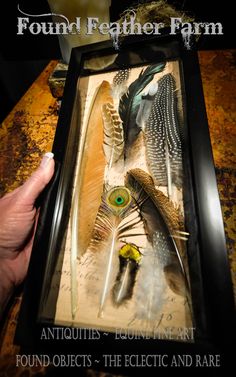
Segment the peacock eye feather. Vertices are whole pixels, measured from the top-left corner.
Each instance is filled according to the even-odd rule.
[[[131,196],[129,191],[127,188],[123,187],[118,187],[111,189],[107,194],[106,198],[106,202],[112,210],[119,213],[122,210],[126,208],[130,205],[131,200]]]
[[[124,202],[124,198],[121,196],[117,196],[115,200],[115,203],[118,205],[122,205]]]

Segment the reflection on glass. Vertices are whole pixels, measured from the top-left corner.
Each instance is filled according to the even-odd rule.
[[[58,35],[60,47],[63,59],[67,63],[69,63],[71,51],[74,47],[86,45],[109,39],[109,35],[102,35],[96,27],[91,34],[88,34],[87,25],[87,21],[88,17],[99,19],[100,21],[109,23],[110,19],[109,14],[110,0],[96,1],[98,0],[48,0],[49,5],[51,10],[54,15],[53,17],[54,21],[62,24],[66,22],[60,15],[64,16],[72,26],[71,32],[65,33],[66,34],[61,33]]]

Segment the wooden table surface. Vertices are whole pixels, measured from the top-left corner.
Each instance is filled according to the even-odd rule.
[[[199,52],[199,58],[208,119],[220,194],[224,219],[229,258],[234,286],[236,288],[236,256],[235,247],[236,239],[235,230],[236,172],[235,168],[236,154],[235,150],[236,140],[236,50],[226,50],[224,51],[209,51]],[[50,74],[56,66],[57,61],[51,61],[0,126],[0,196],[22,184],[38,165],[43,154],[51,150],[58,119],[58,102],[51,94],[48,84],[48,79]],[[2,331],[0,341],[0,353],[2,368],[4,368],[19,350],[17,346],[13,346],[13,340],[19,308],[20,296],[16,294],[14,298]]]

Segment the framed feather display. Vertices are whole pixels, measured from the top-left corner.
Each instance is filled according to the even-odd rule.
[[[186,353],[204,349],[218,350],[218,346],[228,342],[228,338],[223,330],[226,319],[230,322],[233,317],[233,301],[225,247],[224,231],[215,177],[196,52],[184,50],[180,37],[167,36],[147,39],[126,39],[117,51],[107,42],[73,50],[53,151],[57,164],[55,177],[44,198],[22,308],[18,339],[38,339],[42,341],[42,328],[70,328],[95,330],[101,340],[102,348],[111,347],[114,352],[123,347],[130,347],[130,338],[134,349],[141,338],[147,353],[161,343],[161,351],[180,349]],[[94,340],[87,342],[79,340],[91,349]],[[119,336],[127,342],[118,342]]]
[[[185,246],[188,234],[184,227],[183,203],[181,182],[183,176],[180,127],[177,123],[177,97],[176,86],[180,87],[177,62],[161,63],[140,67],[97,74],[90,77],[82,106],[85,112],[83,117],[85,121],[82,131],[69,228],[65,249],[68,254],[64,259],[63,268],[70,262],[70,282],[67,275],[63,276],[60,284],[71,287],[71,291],[58,296],[57,307],[55,317],[59,324],[70,324],[72,320],[78,325],[87,327],[91,326],[110,331],[118,313],[117,327],[138,331],[143,329],[149,333],[166,331],[166,327],[176,322],[175,328],[193,326],[191,315],[192,307]],[[65,311],[65,298],[68,304]],[[176,304],[171,308],[173,300]]]

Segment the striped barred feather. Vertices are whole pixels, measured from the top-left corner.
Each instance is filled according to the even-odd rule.
[[[104,132],[104,137],[103,148],[106,159],[110,167],[119,159],[123,152],[124,148],[124,140],[122,122],[117,112],[114,108],[114,105],[110,103],[105,103],[102,107],[102,112]]]

